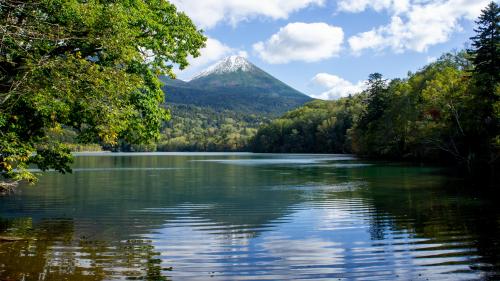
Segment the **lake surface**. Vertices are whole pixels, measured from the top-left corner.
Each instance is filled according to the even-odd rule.
[[[274,280],[295,279],[360,280],[500,280],[500,210],[498,197],[472,194],[462,181],[445,176],[439,168],[419,167],[390,163],[372,163],[341,155],[187,154],[82,154],[76,157],[73,174],[63,175],[53,172],[44,173],[37,186],[21,186],[14,196],[0,198],[0,235],[29,238],[20,242],[0,242],[0,280]]]

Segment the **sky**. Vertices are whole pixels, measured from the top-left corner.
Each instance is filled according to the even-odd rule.
[[[365,81],[370,73],[379,72],[389,79],[406,77],[409,71],[414,72],[438,58],[444,53],[468,48],[469,38],[474,35],[475,21],[490,0],[170,0],[179,10],[185,12],[204,33],[208,40],[199,58],[190,58],[190,66],[184,70],[176,72],[179,79],[188,80],[217,61],[230,55],[240,55],[277,78],[302,92],[315,98],[334,99],[359,92],[365,85]]]

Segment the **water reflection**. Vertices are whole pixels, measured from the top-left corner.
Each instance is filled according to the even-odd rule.
[[[13,197],[0,198],[0,236],[19,236],[28,240],[13,242],[0,242],[0,280],[103,280],[126,279],[151,280],[238,280],[257,279],[264,280],[337,278],[351,280],[494,280],[500,278],[500,211],[492,199],[462,192],[463,183],[441,175],[435,169],[380,163],[364,163],[347,156],[326,155],[180,154],[176,155],[115,155],[78,157],[74,174],[69,177],[47,172],[38,187],[25,187]]]
[[[2,234],[23,239],[18,241],[0,243],[0,259],[1,263],[0,272],[1,280],[105,280],[115,277],[120,278],[127,275],[128,279],[149,280],[166,280],[161,273],[160,261],[155,258],[158,254],[148,240],[107,241],[89,240],[83,236],[78,239],[74,238],[74,222],[70,219],[57,219],[43,220],[35,225],[31,219],[22,219],[3,220],[2,229]]]

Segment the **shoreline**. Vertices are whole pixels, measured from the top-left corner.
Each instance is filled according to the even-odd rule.
[[[16,182],[0,182],[0,196],[5,195],[11,194],[14,191],[15,187],[19,184]]]

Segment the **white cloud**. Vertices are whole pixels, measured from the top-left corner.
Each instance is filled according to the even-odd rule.
[[[261,0],[257,1],[239,0],[171,0],[171,2],[193,19],[196,24],[203,28],[212,28],[222,21],[228,22],[234,26],[239,22],[260,16],[275,19],[286,19],[292,13],[310,6],[317,5],[322,6],[326,0]]]
[[[290,23],[271,36],[267,41],[254,44],[253,48],[262,59],[267,62],[272,64],[287,63],[291,61],[298,61],[313,62],[330,58],[336,55],[340,52],[343,41],[344,35],[342,28],[329,25],[325,23]]]
[[[351,95],[356,94],[362,91],[367,87],[365,81],[360,81],[354,84],[338,76],[326,73],[319,73],[312,78],[312,84],[319,86],[327,90],[320,93],[321,94],[310,95],[315,98],[327,100],[332,100],[337,99],[342,97],[346,97],[351,94]]]
[[[410,0],[341,0],[337,2],[338,11],[356,13],[361,12],[369,8],[379,12],[383,10],[390,10],[399,13],[408,9],[410,4]]]
[[[200,56],[196,58],[190,57],[189,61],[190,63],[190,68],[195,68],[204,66],[216,60],[218,60],[235,52],[236,51],[232,48],[213,38],[207,38],[206,47],[200,50]]]
[[[237,52],[238,56],[246,58],[248,58],[248,53],[245,51],[241,51],[241,50]]]
[[[450,0],[442,1],[432,0],[426,1],[414,0],[410,2],[405,0],[400,1],[396,0],[378,0],[369,2],[364,0],[355,0],[351,1],[340,1],[338,10],[350,12],[360,12],[370,8],[378,11],[385,9],[392,12],[391,22],[387,25],[376,27],[369,31],[360,33],[348,39],[351,50],[355,53],[359,53],[366,49],[371,49],[379,51],[389,48],[398,53],[400,53],[410,50],[420,52],[425,52],[431,46],[448,41],[451,35],[455,32],[463,30],[458,22],[463,19],[472,20],[477,17],[490,0],[479,0],[475,1],[465,0]]]

